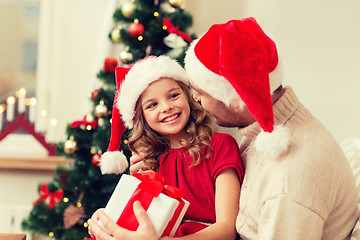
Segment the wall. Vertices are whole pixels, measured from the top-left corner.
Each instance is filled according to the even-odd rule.
[[[51,176],[55,173],[52,171],[40,171],[18,170],[12,170],[0,169],[0,189],[2,193],[0,196],[0,204],[31,204],[38,196],[38,191],[37,193],[39,183],[46,182],[51,180],[50,176]]]
[[[57,140],[64,140],[66,136],[65,131],[66,125],[73,121],[82,119],[84,115],[91,111],[89,97],[97,82],[96,75],[102,67],[105,58],[112,55],[108,50],[110,43],[108,39],[108,34],[113,26],[112,21],[112,17],[117,1],[115,0],[94,0],[90,2],[85,0],[63,0],[61,1],[53,1],[51,9],[52,12],[51,17],[52,25],[49,40],[49,50],[52,52],[49,55],[49,70],[48,75],[49,81],[47,89],[41,89],[48,92],[44,99],[47,104],[48,116],[49,119],[53,118],[58,119]]]
[[[300,99],[312,112],[331,132],[339,142],[349,138],[360,137],[360,128],[358,124],[360,120],[360,70],[360,16],[357,12],[360,8],[360,2],[355,0],[321,0],[313,1],[309,0],[297,1],[273,0],[255,0],[247,2],[247,15],[256,17],[263,27],[277,43],[280,55],[284,63],[284,82],[293,86]]]
[[[2,223],[0,227],[0,233],[21,233],[21,224],[23,217],[27,216],[32,207],[32,202],[36,200],[39,197],[38,192],[38,185],[41,183],[50,181],[54,174],[54,171],[38,171],[0,169],[0,213],[1,217],[0,222]],[[30,240],[35,238],[28,234],[27,239]]]
[[[238,19],[243,17],[246,13],[247,9],[247,5],[246,0],[228,0],[224,1],[206,0],[185,0],[184,3],[185,9],[191,13],[193,17],[193,27],[189,31],[194,32],[199,36],[205,32],[212,24],[217,23],[221,23],[225,22],[230,19]]]

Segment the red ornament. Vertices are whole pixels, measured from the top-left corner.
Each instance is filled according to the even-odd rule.
[[[143,35],[144,31],[144,27],[141,23],[135,22],[131,24],[130,23],[129,30],[129,34],[133,37],[135,38],[139,36]]]
[[[91,96],[93,100],[93,101],[97,101],[98,100],[97,96],[98,98],[98,93],[99,93],[101,89],[100,88],[95,90],[94,90],[91,95]]]
[[[100,162],[101,158],[102,157],[98,154],[95,154],[92,158],[92,164],[97,167],[99,167]]]
[[[117,60],[114,58],[106,58],[104,64],[103,71],[105,72],[114,73],[115,71],[116,66],[117,68]]]

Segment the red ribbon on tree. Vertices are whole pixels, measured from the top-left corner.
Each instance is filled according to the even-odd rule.
[[[192,38],[186,33],[179,30],[179,26],[174,26],[171,22],[171,18],[167,18],[169,17],[163,19],[163,26],[165,26],[168,33],[172,33],[176,34],[181,37],[185,40],[190,43],[192,42]]]
[[[72,128],[75,128],[81,126],[81,125],[86,126],[91,126],[91,128],[96,128],[98,126],[98,122],[97,120],[91,121],[87,121],[87,117],[85,115],[84,118],[80,121],[75,121],[70,124],[71,129]]]
[[[117,222],[118,225],[129,230],[133,231],[137,230],[139,224],[134,214],[133,209],[133,203],[138,200],[141,200],[142,205],[146,211],[152,202],[153,198],[158,197],[160,193],[163,193],[182,202],[180,205],[184,202],[180,201],[184,194],[181,190],[176,187],[165,185],[165,181],[164,177],[160,174],[151,170],[147,170],[149,171],[145,171],[133,174],[133,177],[135,177],[142,181],[141,182],[136,189],[129,200],[124,209]],[[178,213],[176,211],[174,215]]]
[[[51,192],[48,190],[48,186],[47,183],[43,183],[40,187],[39,194],[40,192],[40,196],[35,202],[34,200],[33,205],[37,204],[40,201],[46,202],[48,198],[49,204],[48,202],[48,206],[53,209],[54,209],[56,205],[56,202],[58,202],[62,199],[63,195],[63,190],[61,189]]]

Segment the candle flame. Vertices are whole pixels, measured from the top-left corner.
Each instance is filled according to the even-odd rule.
[[[9,104],[14,104],[15,102],[15,98],[12,96],[11,96],[7,98],[6,102]]]
[[[31,98],[30,101],[30,105],[36,105],[37,101],[37,99],[35,98]]]
[[[26,89],[24,88],[22,88],[18,90],[15,94],[16,97],[25,96],[26,94]]]
[[[52,126],[56,126],[57,124],[57,120],[56,119],[52,119],[50,122],[50,123]]]

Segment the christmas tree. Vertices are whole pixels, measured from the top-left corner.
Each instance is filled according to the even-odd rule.
[[[67,128],[68,140],[58,143],[57,150],[58,155],[64,155],[69,158],[69,164],[65,166],[60,166],[56,169],[55,174],[51,182],[39,184],[39,198],[34,201],[34,206],[30,214],[22,223],[23,229],[37,234],[49,236],[53,239],[62,240],[89,238],[86,221],[90,218],[94,211],[105,206],[113,191],[120,177],[119,175],[102,175],[98,165],[102,153],[106,151],[109,143],[111,128],[111,111],[116,89],[115,82],[115,67],[119,65],[129,65],[149,55],[168,55],[183,64],[184,54],[189,44],[195,36],[190,36],[186,33],[188,28],[192,25],[192,16],[182,8],[182,0],[134,0],[123,3],[113,14],[114,28],[109,34],[109,40],[120,47],[116,58],[108,58],[104,60],[104,65],[97,75],[102,84],[100,88],[95,89],[92,93],[90,99],[93,103],[94,109],[80,120],[72,122]],[[120,149],[129,158],[131,153],[127,147],[126,142],[128,131],[125,131]]]

